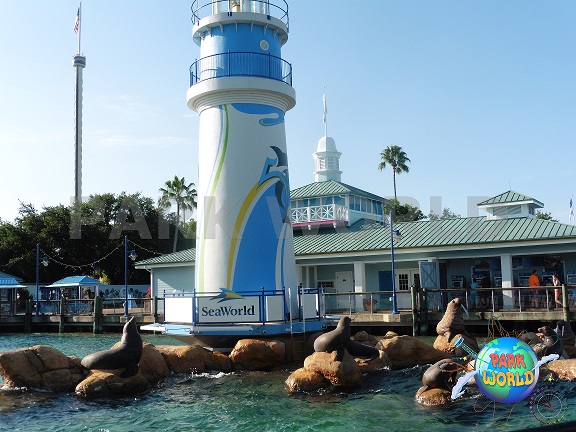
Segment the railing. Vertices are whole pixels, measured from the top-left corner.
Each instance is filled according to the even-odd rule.
[[[264,14],[268,17],[273,17],[278,19],[284,23],[288,29],[289,25],[288,5],[285,0],[198,0],[194,0],[191,7],[192,13],[192,22],[195,24],[205,17],[220,13],[227,13],[231,15],[236,12],[247,12],[260,13]]]
[[[268,54],[248,52],[229,52],[227,53],[216,54],[202,58],[194,62],[190,67],[190,84],[191,86],[201,81],[220,77],[241,76],[247,76],[268,78],[280,81],[292,86],[292,65],[279,57]]]
[[[426,294],[426,310],[432,312],[443,312],[451,300],[457,297],[461,298],[466,309],[471,312],[483,311],[516,311],[520,312],[533,311],[546,311],[561,310],[561,306],[557,305],[555,301],[555,289],[564,289],[568,308],[573,309],[576,305],[576,287],[571,286],[557,287],[540,287],[480,288],[473,290],[462,288],[454,288],[427,290],[419,290]],[[391,313],[392,307],[392,291],[376,291],[372,292],[324,292],[327,314],[352,313],[366,312],[371,313]],[[414,305],[409,291],[397,291],[397,297],[403,296],[404,300],[398,307],[399,311],[410,311],[421,308],[421,304]],[[512,293],[511,304],[504,304],[504,295],[508,296]]]
[[[38,309],[39,315],[64,315],[69,316],[94,315],[95,303],[95,299],[64,299],[63,301],[59,300],[39,300],[38,305]],[[156,314],[153,306],[155,298],[129,298],[128,303],[128,310],[130,315],[146,316]],[[115,316],[124,315],[124,298],[104,298],[102,301],[102,315],[111,316]],[[26,313],[26,305],[22,306],[19,302],[11,301],[9,302],[0,302],[0,316],[11,316],[22,315]],[[164,299],[156,299],[160,302]]]
[[[292,224],[328,221],[348,221],[348,210],[346,206],[344,206],[333,204],[325,204],[327,205],[315,206],[300,207],[292,210]]]

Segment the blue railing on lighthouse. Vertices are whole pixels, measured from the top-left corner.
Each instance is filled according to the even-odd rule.
[[[191,86],[201,81],[214,78],[236,76],[247,76],[267,78],[282,81],[291,86],[292,86],[292,69],[291,64],[278,57],[267,54],[248,52],[227,52],[229,53],[216,54],[202,58],[193,63],[190,68],[190,84]]]
[[[231,15],[236,12],[249,12],[265,14],[268,18],[273,17],[278,19],[284,23],[288,29],[289,25],[288,5],[285,0],[194,0],[191,7],[192,11],[192,20],[193,24],[208,16],[220,13],[227,13]]]

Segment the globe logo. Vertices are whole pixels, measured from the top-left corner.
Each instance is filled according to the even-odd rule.
[[[519,402],[529,396],[537,384],[539,373],[538,359],[532,348],[521,340],[511,337],[503,337],[488,342],[480,351],[475,362],[475,372],[476,384],[483,394],[493,401],[508,404]]]

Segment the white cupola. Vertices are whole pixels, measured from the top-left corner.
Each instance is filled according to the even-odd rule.
[[[340,182],[342,172],[339,168],[339,161],[341,153],[337,151],[335,141],[332,137],[324,136],[318,141],[317,150],[313,155],[315,162],[315,169],[314,174],[315,178],[315,182],[320,182],[332,180]]]

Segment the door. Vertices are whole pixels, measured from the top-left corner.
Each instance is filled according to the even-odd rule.
[[[412,309],[411,290],[411,285],[420,286],[420,274],[418,269],[403,269],[401,270],[396,270],[395,281],[397,296],[397,305],[398,309]]]
[[[350,293],[354,291],[353,279],[353,275],[352,271],[347,271],[343,272],[335,272],[336,279],[335,284],[335,289],[336,293]],[[344,295],[336,295],[336,305],[337,309],[350,309],[351,306],[354,311],[354,296],[351,297],[349,294]]]

